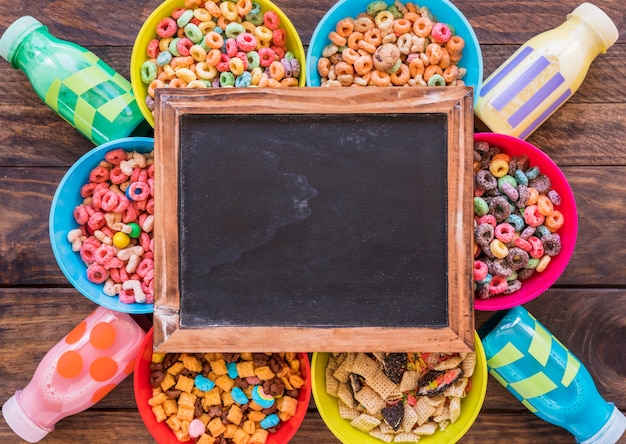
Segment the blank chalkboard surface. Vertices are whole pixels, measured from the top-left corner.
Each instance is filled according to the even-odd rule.
[[[444,348],[468,348],[472,343],[465,330],[473,333],[469,268],[471,237],[457,223],[468,218],[467,170],[471,167],[465,128],[452,126],[465,120],[458,110],[471,89],[462,88],[453,107],[435,106],[426,92],[400,97],[389,87],[397,106],[381,112],[371,100],[383,100],[387,106],[389,98],[370,94],[322,94],[323,89],[298,88],[284,96],[277,92],[228,94],[209,92],[200,96],[175,93],[162,94],[156,102],[165,110],[173,111],[162,139],[158,125],[155,149],[158,186],[168,199],[157,200],[156,219],[164,221],[155,232],[155,262],[171,265],[155,270],[155,318],[164,327],[159,346],[185,351],[296,350],[308,351],[406,348],[407,339],[419,347],[425,341],[444,343]],[[268,102],[285,101],[284,109],[268,110]],[[168,119],[168,113],[157,113],[157,122]],[[457,261],[460,253],[466,261]]]

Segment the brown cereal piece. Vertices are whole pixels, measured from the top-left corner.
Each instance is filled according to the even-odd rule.
[[[172,374],[170,375],[176,376],[180,374],[184,369],[185,368],[183,363],[179,361],[178,361],[166,369],[167,373]]]
[[[207,424],[207,428],[213,437],[217,437],[221,435],[226,431],[226,427],[225,426],[222,422],[220,417],[217,417],[213,419]]]
[[[215,383],[221,390],[229,392],[235,385],[236,384],[234,380],[232,379],[226,374],[226,375],[219,376],[219,377],[215,379]]]
[[[176,413],[176,417],[182,421],[186,421],[190,422],[194,419],[195,407],[181,406],[179,405]]]
[[[168,390],[176,384],[176,381],[172,374],[168,373],[166,373],[163,379],[160,384],[160,386],[163,391],[167,391]]]
[[[176,400],[177,399],[168,399],[163,403],[163,407],[165,412],[168,416],[174,415],[177,413],[178,409],[178,404]]]
[[[253,353],[249,352],[243,352],[242,354],[241,352],[240,358],[245,361],[253,361],[254,357],[253,358]]]
[[[258,427],[250,437],[248,444],[265,444],[268,438],[269,434],[270,433],[266,430]]]
[[[226,375],[228,372],[225,361],[224,359],[221,359],[217,360],[209,361],[210,367],[211,367],[211,371],[217,376],[219,376]]]
[[[357,417],[353,419],[350,423],[351,425],[361,431],[368,432],[381,423],[379,419],[366,413],[362,413]]]
[[[235,432],[232,438],[233,443],[236,444],[247,444],[249,440],[250,436],[250,435],[240,428],[238,428]]]
[[[204,434],[200,436],[196,442],[196,444],[214,444],[216,440],[211,436],[205,433]]]
[[[290,385],[295,389],[299,389],[304,386],[305,382],[299,375],[294,374],[290,374],[288,377],[289,385]]]
[[[298,399],[285,395],[276,400],[277,409],[282,412],[287,414],[291,416],[295,415],[297,409]]]
[[[194,408],[197,398],[196,396],[190,393],[185,392],[181,392],[180,397],[179,395],[178,402],[179,408],[182,407],[187,407]]]
[[[243,419],[243,412],[239,406],[235,404],[233,404],[228,411],[228,413],[226,417],[226,419],[232,423],[237,425],[241,424],[241,423]]]
[[[222,405],[225,407],[229,407],[235,403],[233,399],[230,391],[228,392],[222,392],[221,395],[222,401]]]
[[[180,375],[177,382],[175,386],[176,389],[191,394],[192,391],[194,387],[194,379],[181,375]]]
[[[205,397],[203,399],[203,407],[204,405],[208,406],[219,405],[221,404],[220,390],[217,386],[205,393]]]
[[[223,434],[223,437],[228,439],[232,439],[235,435],[236,431],[240,428],[236,425],[231,423],[225,425],[225,430]]]
[[[272,379],[276,376],[274,372],[272,372],[269,366],[262,366],[255,369],[255,375],[260,379],[264,381],[268,381]]]
[[[354,395],[354,397],[370,414],[375,415],[379,413],[381,409],[385,404],[385,400],[378,393],[368,386],[364,386],[359,392]]]
[[[253,362],[251,360],[249,361],[245,361],[236,363],[236,366],[237,374],[242,378],[252,377],[255,376],[255,371]]]
[[[381,398],[386,399],[396,388],[396,384],[391,381],[380,369],[372,378],[366,380],[367,385],[371,387]]]
[[[249,419],[245,421],[242,423],[241,428],[247,435],[252,435],[256,429],[256,425],[254,421],[253,421]]]
[[[340,383],[337,395],[340,400],[346,405],[351,408],[355,408],[357,404],[356,403],[354,396],[349,383]]]
[[[164,403],[168,398],[166,394],[162,392],[152,396],[148,401],[149,406],[154,406],[159,405]]]
[[[368,356],[364,353],[360,352],[356,356],[352,366],[352,373],[355,373],[361,376],[367,380],[368,379],[374,377],[379,368],[378,363],[373,359]]]
[[[193,372],[199,373],[202,371],[203,367],[200,361],[196,356],[184,353],[180,358],[185,368]]]
[[[164,421],[168,418],[168,416],[165,411],[163,405],[157,405],[151,408],[157,422],[160,423]]]
[[[253,410],[249,411],[248,416],[249,420],[255,422],[259,422],[263,420],[267,415],[261,411],[258,411]]]

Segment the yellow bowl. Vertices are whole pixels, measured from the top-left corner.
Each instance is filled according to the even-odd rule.
[[[339,415],[337,398],[326,393],[325,386],[325,370],[330,353],[318,353],[313,354],[311,366],[312,370],[312,393],[320,415],[331,432],[344,444],[381,444],[383,441],[353,427],[348,420],[342,419]],[[486,392],[488,373],[485,354],[479,336],[475,333],[475,348],[477,360],[474,373],[471,378],[471,390],[461,401],[461,414],[457,421],[442,431],[438,430],[432,435],[421,436],[420,444],[437,444],[441,443],[452,444],[458,441],[470,428],[481,410]]]
[[[157,25],[164,17],[169,17],[174,9],[184,7],[185,0],[167,0],[162,3],[151,13],[142,26],[135,40],[131,56],[130,73],[132,87],[135,98],[142,113],[146,120],[154,127],[154,117],[152,112],[146,104],[146,98],[148,94],[148,85],[141,80],[141,66],[148,58],[146,53],[149,42],[157,37],[156,30]],[[268,0],[254,0],[260,5],[263,12],[270,11],[275,11],[280,20],[281,26],[285,29],[287,36],[286,46],[300,62],[300,69],[299,86],[302,87],[306,85],[305,51],[297,30],[289,19],[275,4]]]

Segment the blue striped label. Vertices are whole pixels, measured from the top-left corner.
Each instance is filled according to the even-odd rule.
[[[511,61],[502,67],[500,71],[499,71],[481,87],[480,96],[483,97],[493,89],[497,85],[525,59],[529,54],[533,52],[533,48],[527,46],[520,51]]]

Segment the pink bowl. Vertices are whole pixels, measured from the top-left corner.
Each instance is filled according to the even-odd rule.
[[[145,338],[141,348],[139,359],[136,360],[134,374],[134,391],[136,403],[141,417],[146,427],[158,444],[182,444],[177,439],[172,431],[165,422],[158,423],[147,401],[152,397],[152,388],[149,382],[150,376],[149,365],[151,361],[153,348],[153,329],[150,329]],[[299,392],[296,414],[287,421],[282,423],[277,431],[269,434],[266,444],[286,444],[295,434],[302,423],[308,409],[311,393],[311,368],[307,353],[297,353],[300,363],[301,376],[306,383]],[[193,444],[194,440],[188,440],[187,444]]]
[[[475,142],[484,141],[501,149],[501,151],[511,156],[515,156],[524,154],[529,158],[531,166],[538,166],[542,172],[550,178],[552,186],[561,196],[562,202],[558,209],[563,213],[565,221],[563,226],[558,230],[562,243],[562,248],[560,253],[552,258],[546,269],[540,273],[536,272],[529,278],[523,281],[521,289],[509,295],[498,295],[488,299],[481,299],[475,298],[474,305],[477,310],[485,311],[502,310],[521,305],[537,297],[546,291],[561,275],[569,262],[575,247],[578,230],[578,221],[577,210],[574,195],[565,176],[556,164],[542,151],[526,141],[507,135],[492,133],[475,133],[474,138]]]

